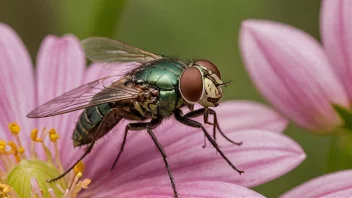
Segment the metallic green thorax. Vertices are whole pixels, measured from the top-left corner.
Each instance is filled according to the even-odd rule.
[[[129,74],[132,79],[135,86],[145,86],[154,88],[158,92],[157,101],[152,101],[148,100],[142,101],[136,101],[140,103],[142,114],[137,116],[142,119],[151,118],[150,114],[154,117],[159,117],[163,118],[168,117],[174,112],[174,110],[181,107],[183,103],[178,86],[180,77],[183,71],[187,67],[184,64],[175,60],[167,59],[163,59],[153,62],[152,62],[133,71]],[[81,114],[74,131],[73,135],[74,145],[79,146],[87,144],[93,140],[93,136],[97,128],[114,106],[121,105],[118,101],[116,104],[112,103],[103,104],[86,108]],[[141,111],[137,111],[132,103],[129,105],[130,110],[137,114]],[[149,112],[149,116],[147,116],[147,112]],[[119,122],[116,119],[116,124]],[[101,135],[104,135],[104,131]]]
[[[171,115],[175,109],[179,108],[182,104],[182,100],[178,88],[179,78],[186,66],[182,63],[168,59],[163,59],[154,63],[149,66],[136,71],[133,75],[136,79],[139,79],[143,81],[148,84],[153,85],[159,90],[158,105],[158,110],[159,116],[163,117],[167,117]]]

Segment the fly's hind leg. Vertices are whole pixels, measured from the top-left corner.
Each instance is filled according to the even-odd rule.
[[[48,180],[47,181],[48,183],[56,181],[62,178],[70,172],[82,159],[83,161],[83,158],[90,153],[95,143],[95,140],[93,140],[89,145],[83,155],[68,169],[62,174],[59,176],[55,178]]]
[[[114,109],[112,109],[106,116],[102,121],[98,127],[94,137],[93,137],[92,141],[88,146],[84,153],[73,165],[62,174],[59,176],[55,178],[46,181],[48,182],[48,183],[56,181],[62,178],[66,175],[82,160],[90,153],[97,139],[97,137],[101,136],[101,133],[106,133],[103,129],[111,120],[112,118],[116,118],[116,110]]]
[[[235,142],[233,141],[224,134],[219,125],[216,112],[212,109],[206,108],[202,108],[188,113],[183,117],[189,118],[192,118],[202,116],[203,114],[204,118],[204,123],[209,124],[213,126],[213,137],[216,142],[216,128],[224,138],[228,141],[238,146],[242,145],[243,142]],[[209,122],[208,120],[209,116],[208,118],[209,113],[211,115],[213,115],[213,123]],[[203,147],[204,149],[206,144],[204,144]]]
[[[222,157],[234,170],[240,174],[244,173],[244,171],[240,170],[233,165],[231,161],[227,158],[221,150],[216,142],[206,130],[204,126],[200,123],[185,116],[189,115],[187,114],[183,116],[182,111],[179,109],[178,108],[175,112],[175,118],[180,122],[188,126],[189,126],[202,129],[202,130],[204,134],[208,140]],[[192,113],[191,111],[190,113]]]
[[[167,156],[162,146],[159,142],[152,130],[159,126],[162,120],[163,119],[154,119],[147,123],[132,123],[128,124],[125,128],[125,131],[123,141],[121,145],[120,150],[115,160],[111,169],[113,169],[118,161],[122,153],[123,152],[127,137],[128,131],[138,131],[146,129],[159,151],[162,156],[164,162],[167,169],[168,173],[171,183],[173,189],[174,197],[178,197],[178,193],[177,192],[176,187],[169,164],[167,160]]]

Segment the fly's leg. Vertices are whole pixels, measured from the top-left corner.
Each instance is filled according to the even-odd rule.
[[[218,145],[215,140],[211,137],[202,124],[194,120],[190,119],[187,117],[186,116],[192,112],[189,113],[184,116],[182,115],[182,111],[179,109],[178,108],[175,112],[175,116],[176,120],[177,120],[183,124],[185,124],[185,125],[197,128],[201,128],[204,134],[209,141],[220,154],[225,161],[237,172],[240,174],[244,173],[244,171],[240,170],[233,165],[232,163],[224,154],[220,149]]]
[[[47,181],[48,183],[56,181],[62,178],[70,172],[82,159],[83,161],[83,159],[86,155],[90,153],[95,143],[95,141],[94,139],[87,148],[83,155],[68,169],[62,174],[59,176],[55,178],[48,180]]]
[[[127,138],[128,132],[129,130],[133,131],[137,131],[147,129],[148,127],[152,129],[153,129],[160,125],[161,121],[161,120],[154,119],[147,123],[131,123],[127,125],[126,125],[123,139],[119,152],[111,168],[111,169],[115,169],[114,168],[118,161],[121,156],[121,155],[124,150],[125,145]]]
[[[167,169],[168,173],[171,183],[173,189],[174,195],[175,198],[178,198],[178,194],[176,188],[175,181],[174,183],[174,178],[173,178],[171,170],[167,160],[167,156],[162,146],[157,139],[153,132],[150,128],[147,128],[147,130],[149,134],[153,140],[163,158],[163,160]]]
[[[214,126],[216,126],[216,127],[222,136],[228,141],[238,146],[241,146],[243,142],[235,142],[233,141],[225,135],[221,129],[219,124],[218,121],[216,112],[212,109],[208,109],[208,113],[212,115],[213,115],[214,119]],[[215,134],[214,137],[215,139]]]
[[[126,126],[123,141],[121,145],[120,150],[115,160],[111,169],[113,169],[118,161],[122,153],[123,152],[127,137],[128,131],[138,131],[146,129],[159,151],[162,156],[164,162],[167,169],[173,190],[174,196],[175,198],[179,197],[177,192],[176,187],[172,173],[169,164],[167,160],[167,156],[162,146],[159,142],[152,130],[153,129],[160,125],[162,119],[154,119],[147,123],[131,123]]]
[[[202,108],[188,113],[183,117],[190,118],[198,117],[203,115],[204,117],[204,123],[208,124],[213,125],[213,137],[216,142],[216,128],[224,138],[228,141],[238,146],[242,145],[243,142],[235,142],[233,141],[224,134],[219,125],[216,112],[212,109],[206,108]],[[208,117],[209,113],[211,116],[212,114],[214,119],[212,123],[208,121]],[[205,147],[205,143],[203,147],[203,148]]]
[[[198,117],[204,115],[204,123],[209,124],[211,123],[209,123],[206,122],[205,116],[207,116],[205,112],[205,108],[201,108],[203,109],[198,109],[194,111],[192,111],[186,114],[184,117],[189,118],[193,118]],[[214,126],[213,129],[213,135],[215,142],[216,140],[216,135],[215,137],[216,132],[215,125],[211,124],[212,125]],[[204,136],[204,144],[202,146],[204,149],[206,146],[206,136]]]
[[[84,153],[73,165],[62,174],[59,176],[55,178],[46,181],[48,182],[48,183],[56,181],[62,178],[66,175],[82,160],[90,153],[93,148],[94,145],[96,141],[96,139],[99,135],[100,132],[104,132],[102,130],[106,124],[108,124],[109,121],[108,116],[115,116],[116,118],[116,111],[117,110],[113,109],[106,115],[105,119],[103,119],[98,128],[97,131],[94,136],[92,141],[89,145]]]

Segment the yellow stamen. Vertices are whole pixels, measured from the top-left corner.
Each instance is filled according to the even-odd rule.
[[[63,167],[60,159],[60,155],[58,146],[57,141],[58,140],[60,136],[57,134],[56,130],[52,128],[52,129],[49,130],[49,137],[51,142],[53,142],[55,151],[55,160],[58,167],[60,173],[63,173]]]
[[[44,127],[43,130],[33,129],[30,134],[31,144],[30,150],[31,156],[27,158],[25,155],[25,149],[21,141],[19,134],[21,130],[20,126],[15,122],[8,125],[10,132],[14,136],[13,141],[9,141],[7,142],[0,139],[0,161],[3,165],[0,169],[0,197],[19,198],[17,192],[22,193],[19,195],[26,197],[40,198],[45,196],[51,198],[62,197],[62,193],[67,198],[76,198],[81,190],[88,188],[91,181],[88,179],[82,179],[82,175],[85,167],[81,161],[75,166],[73,171],[65,178],[54,185],[43,183],[47,178],[42,177],[47,173],[54,175],[58,175],[64,171],[60,158],[60,152],[58,142],[60,136],[55,129],[46,130]],[[30,178],[30,183],[31,185],[26,188],[23,184],[18,182],[16,178],[21,177],[27,173],[26,169],[30,170],[30,175],[35,177]],[[40,143],[42,148],[45,152],[48,162],[44,162],[38,158],[36,151],[37,148],[36,143]],[[47,135],[49,139],[53,144],[53,148],[56,152],[52,154],[52,148],[44,142]],[[33,170],[32,167],[41,167]],[[5,182],[8,184],[1,184],[1,182]],[[55,159],[52,157],[55,153]],[[50,168],[50,171],[45,170]]]
[[[0,140],[0,152],[1,154],[5,154],[6,152],[6,142],[2,140]]]
[[[20,131],[20,126],[15,122],[13,122],[8,125],[8,126],[12,134],[17,135]]]
[[[49,148],[45,145],[43,139],[44,139],[46,135],[45,130],[45,126],[43,129],[43,133],[42,138],[38,138],[38,129],[33,129],[30,136],[31,136],[31,139],[35,142],[37,142],[41,143],[42,146],[47,156],[48,162],[52,164],[52,155]],[[36,153],[34,152],[31,154],[36,156]],[[33,145],[33,149],[34,151],[34,147]]]
[[[78,182],[71,194],[71,196],[72,198],[76,198],[81,189],[87,189],[89,184],[91,183],[91,180],[89,179],[85,179],[82,181]]]
[[[71,184],[68,194],[68,195],[72,195],[73,192],[77,184],[77,183],[82,176],[82,173],[80,172],[78,172],[75,177],[72,183]]]
[[[1,195],[1,197],[17,198],[19,198],[18,194],[12,189],[9,185],[3,184],[0,183]]]
[[[13,165],[11,161],[8,157],[4,156],[5,155],[11,155],[11,153],[10,152],[6,150],[6,142],[2,140],[0,140],[0,158],[2,161],[4,165],[5,170],[10,170],[12,166]]]
[[[1,191],[6,194],[7,193],[10,191],[9,187],[7,186]]]
[[[60,137],[57,133],[55,129],[54,130],[53,128],[49,130],[49,133],[50,141],[55,142],[56,142]]]
[[[33,129],[30,135],[31,139],[35,142],[42,142],[44,141],[40,138],[38,138],[38,129],[34,128],[36,129]]]
[[[74,170],[75,175],[82,174],[84,171],[85,166],[83,162],[81,161],[79,162],[75,165],[73,170]]]
[[[22,144],[19,134],[20,132],[20,126],[15,122],[9,124],[9,128],[11,132],[15,137],[17,143],[20,149],[21,148],[23,147]],[[20,154],[25,160],[26,158],[26,157],[24,153],[25,152],[20,152]]]
[[[76,176],[78,179],[82,177],[83,176],[82,172],[79,172]]]
[[[18,152],[22,154],[23,152],[24,154],[25,149],[22,147],[18,149]]]
[[[34,128],[31,132],[30,135],[31,141],[32,139],[31,144],[30,150],[31,156],[31,158],[37,158],[37,154],[35,148],[35,142],[37,142],[38,129]]]
[[[10,141],[6,144],[11,147],[10,153],[13,154],[17,152],[17,146],[14,142]]]
[[[21,159],[18,149],[17,145],[13,142],[11,141],[9,141],[8,144],[11,148],[10,153],[14,155],[16,161],[18,164],[21,160]]]
[[[83,189],[87,189],[89,184],[91,183],[91,180],[89,179],[85,179],[81,182],[81,186]]]

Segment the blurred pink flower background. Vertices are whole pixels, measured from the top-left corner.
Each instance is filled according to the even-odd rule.
[[[244,101],[231,101],[223,103],[216,109],[222,129],[232,140],[244,142],[242,146],[234,146],[219,136],[218,142],[224,152],[237,167],[246,172],[241,176],[232,170],[209,143],[205,149],[202,148],[204,138],[202,132],[197,129],[189,128],[177,123],[172,119],[166,120],[156,131],[156,135],[166,151],[176,183],[180,197],[263,197],[257,193],[246,188],[259,185],[281,176],[299,165],[305,158],[305,153],[296,142],[282,134],[288,122],[266,106],[254,102]],[[52,127],[56,129],[61,137],[58,142],[60,150],[60,156],[64,169],[70,167],[82,152],[83,149],[73,149],[71,138],[72,130],[78,117],[78,112],[42,119],[26,119],[26,114],[36,106],[49,100],[83,83],[114,73],[96,66],[85,69],[85,60],[79,46],[79,41],[73,36],[67,36],[60,38],[49,36],[45,38],[38,54],[36,71],[33,75],[33,67],[25,47],[15,32],[5,24],[0,24],[0,68],[3,73],[0,77],[1,88],[0,93],[0,125],[1,139],[8,141],[14,137],[6,132],[8,124],[15,121],[21,125],[20,137],[28,155],[30,145],[29,132],[34,128]],[[146,132],[131,132],[128,138],[125,151],[115,169],[110,172],[110,167],[117,154],[124,125],[120,124],[113,131],[100,141],[93,151],[84,161],[86,168],[83,175],[93,181],[88,188],[81,193],[80,197],[110,197],[114,196],[123,197],[172,197],[172,191],[169,179],[160,155]],[[39,152],[40,159],[45,160],[44,152]],[[208,131],[213,127],[207,126]]]
[[[343,121],[335,111],[332,104],[338,105],[349,110],[352,97],[352,22],[351,17],[352,1],[346,0],[323,0],[321,9],[320,26],[323,46],[311,36],[304,32],[291,26],[276,22],[259,20],[247,20],[242,23],[240,38],[240,45],[244,62],[249,73],[256,86],[262,94],[277,110],[300,126],[315,132],[326,134],[343,125]]]
[[[322,197],[327,198],[336,198],[351,197],[352,193],[352,170],[346,170],[328,174],[308,181],[303,184],[298,186],[281,196],[281,198],[295,198],[299,197],[312,198]]]
[[[350,149],[351,142],[350,137],[351,128],[347,128],[343,120],[332,105],[337,105],[347,111],[351,111],[350,105],[352,98],[352,19],[352,1],[346,0],[322,0],[320,16],[320,25],[322,45],[310,35],[298,29],[288,25],[272,21],[256,20],[247,20],[242,23],[240,34],[240,44],[243,60],[252,80],[261,93],[280,113],[293,121],[298,125],[315,133],[324,134],[335,132],[340,136],[332,141],[328,163],[335,169],[350,167],[347,157],[352,157]],[[289,198],[304,197],[308,198],[327,197],[348,197],[352,196],[351,170],[344,170],[315,178],[298,186],[281,196],[283,198]],[[339,130],[345,126],[347,130]],[[332,167],[327,167],[330,172]]]

